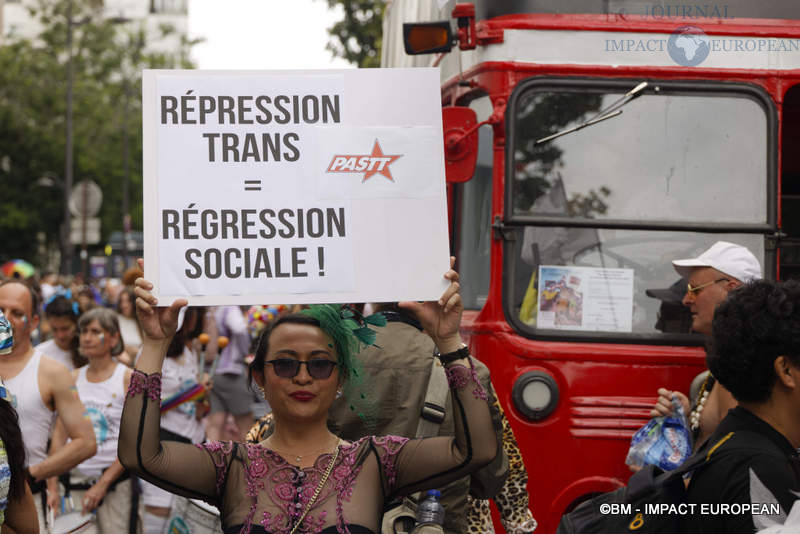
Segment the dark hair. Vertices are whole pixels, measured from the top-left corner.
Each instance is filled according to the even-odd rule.
[[[77,325],[79,317],[77,309],[77,303],[61,295],[58,295],[45,305],[44,313],[47,318],[67,318]],[[72,363],[75,368],[79,368],[88,363],[88,360],[79,353],[79,338],[77,333],[70,344],[70,354]]]
[[[248,381],[252,384],[254,371],[261,371],[264,367],[268,350],[270,336],[276,327],[282,324],[295,324],[308,325],[320,328],[320,324],[318,320],[312,317],[298,313],[291,313],[278,318],[273,324],[265,328],[260,335],[257,343],[253,361],[248,365]],[[339,353],[337,346],[337,356]]]
[[[727,390],[740,402],[762,403],[769,399],[777,379],[774,369],[774,360],[780,356],[787,356],[793,364],[800,367],[800,281],[776,282],[761,280],[748,283],[729,293],[727,298],[715,311],[707,355],[707,364],[712,373]]]
[[[132,287],[124,287],[118,296],[116,306],[116,311],[122,314],[121,306],[121,302],[123,295],[127,295],[129,299],[131,306],[133,314],[133,318],[136,319],[136,297],[134,291]]]
[[[101,327],[112,335],[117,334],[119,337],[117,344],[111,350],[111,355],[116,356],[122,353],[124,349],[124,341],[121,335],[118,320],[115,312],[106,308],[94,308],[82,314],[78,322],[78,329],[82,330],[89,325],[92,321],[97,320]]]
[[[187,307],[185,313],[183,323],[180,328],[176,333],[167,349],[166,356],[172,358],[176,358],[183,354],[184,347],[187,341],[194,339],[199,336],[203,329],[202,319],[205,313],[205,307]],[[190,321],[189,320],[190,314],[196,315],[196,320],[194,327],[189,331],[187,327]]]
[[[25,463],[25,450],[17,413],[11,404],[4,399],[0,399],[0,437],[4,444],[10,470],[10,478],[9,499],[18,500],[24,498],[26,480]]]
[[[77,324],[79,314],[77,310],[77,303],[61,295],[59,295],[52,298],[46,305],[44,309],[45,316],[48,318],[53,317],[63,317],[68,318]]]
[[[32,310],[31,312],[33,316],[40,316],[40,297],[38,293],[32,285],[24,279],[20,279],[14,278],[0,283],[0,287],[10,284],[18,284],[23,286],[27,289],[29,293],[31,298],[31,302]]]

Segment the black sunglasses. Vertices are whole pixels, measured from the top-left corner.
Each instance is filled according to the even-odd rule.
[[[265,361],[265,364],[272,364],[276,375],[283,378],[294,378],[299,372],[301,364],[305,364],[308,374],[315,379],[326,379],[330,377],[334,368],[338,365],[336,362],[327,359],[319,358],[303,361],[286,358],[281,358],[273,360]]]

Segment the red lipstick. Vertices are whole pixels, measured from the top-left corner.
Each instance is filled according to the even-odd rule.
[[[297,391],[290,394],[290,396],[296,400],[303,402],[307,402],[311,400],[317,396],[311,392],[305,391]]]

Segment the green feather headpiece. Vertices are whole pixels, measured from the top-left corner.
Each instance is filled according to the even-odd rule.
[[[317,320],[320,324],[320,328],[334,340],[340,367],[347,379],[357,377],[360,366],[356,356],[362,346],[375,345],[376,332],[367,325],[386,326],[386,319],[380,313],[365,317],[354,309],[347,306],[328,304],[313,305],[299,312]]]
[[[357,356],[362,346],[375,345],[377,333],[367,325],[386,326],[386,318],[380,314],[375,314],[365,317],[356,310],[348,306],[330,304],[312,305],[299,313],[314,318],[319,322],[321,329],[333,339],[337,353],[340,372],[344,379],[344,393],[350,407],[368,426],[375,417],[375,408],[368,400],[362,387],[364,377],[363,368]]]

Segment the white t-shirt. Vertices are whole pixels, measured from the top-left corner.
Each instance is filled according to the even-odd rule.
[[[88,381],[86,374],[88,366],[81,367],[76,382],[78,393],[92,422],[97,444],[97,451],[95,455],[85,460],[76,467],[80,472],[88,476],[100,476],[103,470],[109,467],[116,459],[121,416],[125,397],[124,377],[127,369],[123,364],[117,364],[111,376],[103,382],[96,383]]]
[[[70,351],[61,349],[56,343],[54,339],[52,339],[41,343],[35,347],[39,351],[47,356],[60,362],[67,366],[70,371],[75,369],[72,359],[72,355]]]
[[[198,371],[198,355],[185,346],[182,356],[175,358],[165,357],[162,369],[162,401],[174,394],[196,383]],[[203,424],[195,418],[196,407],[194,402],[186,402],[161,415],[161,427],[169,431],[173,432],[190,440],[194,443],[201,443],[205,437]]]

